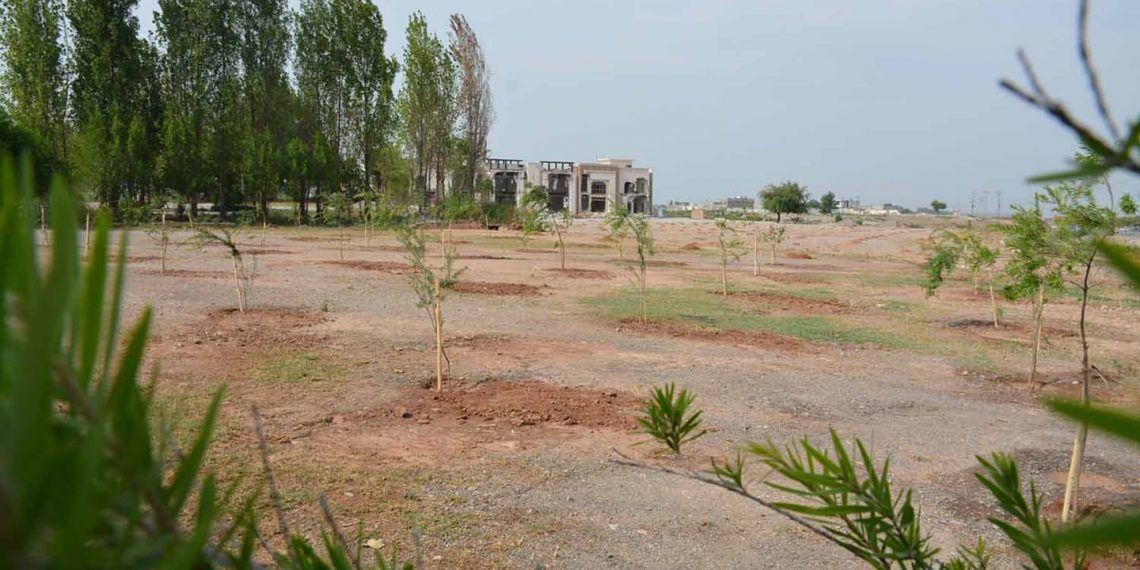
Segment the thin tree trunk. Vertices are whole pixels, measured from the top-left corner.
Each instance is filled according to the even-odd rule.
[[[758,235],[754,237],[753,259],[754,263],[754,276],[759,276],[759,248],[760,240]]]
[[[1039,353],[1041,344],[1043,318],[1044,300],[1044,280],[1039,285],[1035,321],[1035,338],[1030,375],[1029,374],[1028,384],[1031,388],[1035,385]]]
[[[90,240],[90,236],[91,216],[90,211],[87,211],[85,218],[84,248],[84,256],[85,258],[89,256]]]
[[[643,264],[641,269],[639,281],[640,312],[641,321],[643,325],[647,322],[645,292],[645,269]]]
[[[727,257],[722,251],[722,292],[725,297],[729,296],[728,295],[728,290],[727,267]]]
[[[436,392],[442,392],[443,384],[444,355],[443,348],[442,323],[442,313],[441,304],[439,298],[441,291],[440,282],[437,277],[434,284],[433,317],[434,317],[436,348],[436,363],[437,367],[436,376]]]
[[[991,272],[988,279],[988,286],[993,316],[993,320],[995,328],[1000,328],[1000,321],[998,311],[998,307],[994,290],[993,283],[992,272]]]
[[[1069,471],[1067,476],[1062,511],[1062,522],[1067,522],[1072,519],[1079,509],[1079,486],[1088,431],[1087,423],[1083,422],[1079,425],[1074,441]],[[1082,347],[1082,404],[1087,407],[1091,400],[1091,371],[1088,342],[1086,332],[1086,313],[1089,290],[1089,281],[1092,268],[1091,258],[1085,269],[1082,287],[1081,308],[1079,322],[1079,328]]]
[[[239,313],[240,312],[244,313],[245,309],[245,296],[240,278],[239,263],[238,256],[234,255],[231,255],[235,287],[237,292]]]
[[[770,247],[770,265],[776,265],[776,245],[774,242]]]

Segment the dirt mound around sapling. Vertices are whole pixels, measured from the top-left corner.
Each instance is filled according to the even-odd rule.
[[[516,283],[488,282],[460,281],[453,286],[453,290],[461,293],[504,296],[535,297],[543,295],[545,287],[538,287],[531,285]]]
[[[164,273],[157,269],[140,270],[140,274],[153,275],[165,277],[195,278],[218,279],[233,278],[233,273],[222,271],[192,270],[174,269],[167,269]]]
[[[685,251],[698,251],[704,249],[700,245],[694,242],[689,242],[680,247],[679,249]]]
[[[598,270],[567,268],[567,269],[553,268],[547,270],[549,271],[568,278],[575,279],[598,279],[607,280],[611,279],[615,276],[608,271]]]
[[[307,333],[304,329],[325,321],[324,315],[294,309],[280,308],[252,308],[242,312],[234,308],[209,311],[203,319],[184,327],[169,337],[160,339],[164,342],[172,342],[178,345],[220,345],[253,348],[288,346],[292,348],[315,346],[325,341],[324,337]]]
[[[949,328],[982,332],[1011,332],[1023,335],[1032,335],[1035,330],[1032,323],[1027,323],[1004,321],[996,328],[993,321],[988,319],[976,319],[966,318],[947,321],[944,325]],[[1078,336],[1078,331],[1068,328],[1045,325],[1042,329],[1042,335],[1046,337],[1054,337],[1069,338]]]
[[[411,266],[405,263],[384,261],[370,261],[352,260],[350,261],[328,261],[320,262],[324,265],[343,267],[357,270],[383,272],[391,273],[397,275],[402,275],[411,270]]]
[[[784,256],[789,259],[803,260],[807,260],[814,259],[813,255],[803,251],[799,251],[793,250],[785,253]]]
[[[730,294],[733,298],[737,298],[766,307],[784,311],[803,313],[850,313],[854,311],[852,306],[833,299],[817,299],[800,297],[769,292],[749,291],[751,292],[734,292]]]
[[[622,321],[618,331],[628,331],[637,333],[697,340],[789,352],[812,353],[827,350],[818,344],[798,338],[762,331],[751,331],[727,329],[714,329],[667,322],[652,322],[644,323],[628,319]]]
[[[450,420],[515,427],[578,426],[597,429],[629,430],[636,428],[635,415],[639,402],[630,395],[621,392],[583,387],[558,386],[538,381],[516,381],[491,380],[469,385],[445,384],[443,392],[422,388],[410,388],[404,399],[392,409],[396,419],[436,422]]]

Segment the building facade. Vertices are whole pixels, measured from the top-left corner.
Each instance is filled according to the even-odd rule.
[[[485,174],[492,182],[494,202],[520,204],[528,185],[542,186],[548,194],[548,208],[552,211],[570,210],[571,215],[601,214],[613,207],[623,207],[633,213],[652,214],[653,172],[649,168],[635,167],[632,159],[599,158],[592,162],[544,161],[525,163],[521,160],[493,158],[486,161]]]

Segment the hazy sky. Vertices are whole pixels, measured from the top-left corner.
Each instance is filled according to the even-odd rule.
[[[408,14],[421,9],[436,34],[446,38],[449,13],[463,12],[482,41],[490,67],[497,115],[490,141],[492,156],[529,160],[590,160],[596,157],[628,157],[654,169],[656,203],[754,194],[764,185],[791,179],[806,184],[815,197],[827,191],[868,203],[888,201],[918,207],[937,197],[968,211],[971,193],[986,191],[1001,191],[1004,212],[1012,202],[1029,200],[1034,189],[1023,181],[1029,175],[1059,170],[1075,148],[1075,141],[1042,114],[1018,102],[997,87],[1000,77],[1021,78],[1014,51],[1026,47],[1044,83],[1090,123],[1097,119],[1074,49],[1076,0],[710,0],[686,2],[669,0],[556,2],[548,0],[378,1],[389,33],[389,53],[401,55]],[[1094,3],[1091,24],[1094,54],[1118,119],[1140,116],[1140,39],[1140,1],[1105,0]],[[147,33],[156,0],[142,0],[140,18]],[[1116,177],[1117,192],[1140,190],[1135,178]],[[990,194],[988,210],[996,209],[996,195]]]

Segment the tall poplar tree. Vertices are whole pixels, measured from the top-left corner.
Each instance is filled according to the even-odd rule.
[[[438,37],[430,33],[422,13],[417,12],[410,17],[407,28],[403,68],[405,76],[397,104],[403,128],[403,141],[411,168],[414,188],[422,197],[425,207],[433,194],[429,187],[431,179],[435,178],[434,189],[437,193],[443,189],[444,172],[455,119],[454,102],[456,90],[455,67],[451,56]]]
[[[68,87],[62,40],[65,26],[63,4],[58,0],[5,0],[0,11],[0,40],[3,46],[3,73],[0,79],[11,105],[10,112],[17,125],[31,132],[41,153],[56,165],[64,165],[67,159],[67,109]]]
[[[462,14],[452,14],[451,19],[451,53],[458,67],[459,79],[459,90],[457,102],[457,110],[463,137],[461,164],[462,173],[459,177],[459,191],[469,194],[473,191],[480,164],[485,160],[487,153],[487,140],[494,115],[490,84],[490,73],[487,68],[482,48],[476,35]]]

